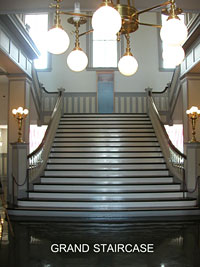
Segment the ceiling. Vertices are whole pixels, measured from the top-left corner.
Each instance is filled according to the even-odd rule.
[[[7,1],[0,0],[0,14],[12,13],[37,12],[48,11],[49,9],[49,5],[55,0],[5,0]],[[176,0],[177,6],[181,8],[185,11],[188,11],[198,13],[200,12],[200,1],[198,0]],[[81,5],[81,10],[85,11],[94,10],[97,8],[102,1],[100,0],[79,0],[79,1]],[[164,2],[164,0],[163,1],[159,0],[135,0],[135,5],[137,9],[141,10]],[[73,10],[74,2],[77,0],[63,0],[62,7],[63,9],[68,10]],[[122,0],[119,2],[123,3],[127,3],[127,1],[126,0]],[[114,4],[115,3],[117,1],[113,0]]]

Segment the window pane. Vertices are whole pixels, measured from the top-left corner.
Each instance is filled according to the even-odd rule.
[[[37,69],[43,69],[47,68],[47,59],[48,59],[47,55],[47,51],[45,47],[44,38],[44,37],[48,30],[48,14],[38,14],[36,15],[26,15],[25,18],[25,24],[27,24],[30,28],[29,33],[31,37],[35,43],[41,54],[41,55],[39,58],[39,59],[34,60],[34,64]]]
[[[104,36],[100,33],[94,31],[93,34],[93,67],[103,67],[107,68],[112,67],[117,67],[117,38],[116,34],[112,35],[109,35],[108,38]]]
[[[117,67],[117,42],[115,41],[94,41],[93,44],[93,67]]]

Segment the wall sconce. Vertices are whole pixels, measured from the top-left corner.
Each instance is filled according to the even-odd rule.
[[[193,106],[188,110],[187,109],[186,113],[191,120],[192,126],[192,139],[188,142],[192,143],[195,142],[199,142],[196,139],[196,135],[195,137],[196,133],[195,129],[196,127],[196,121],[199,116],[200,118],[200,111],[197,107]]]
[[[17,108],[19,109],[13,109],[12,112],[13,116],[17,119],[18,125],[18,141],[16,142],[20,143],[24,143],[23,139],[22,138],[22,124],[23,118],[24,120],[27,116],[29,112],[28,109],[24,109],[21,107]]]

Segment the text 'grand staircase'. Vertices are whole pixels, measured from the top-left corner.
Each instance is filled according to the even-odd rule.
[[[28,192],[28,198],[18,200],[18,208],[26,210],[35,210],[36,214],[45,215],[45,211],[50,216],[57,216],[79,218],[123,218],[143,216],[166,215],[186,214],[188,210],[196,209],[196,199],[189,198],[183,193],[181,183],[176,181],[170,174],[167,167],[151,122],[147,114],[67,114],[62,117],[57,131],[45,171],[39,182],[33,184],[33,190]]]

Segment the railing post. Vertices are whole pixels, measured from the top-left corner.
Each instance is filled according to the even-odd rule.
[[[12,174],[13,194],[13,200],[14,204],[17,204],[17,199],[23,197],[27,197],[28,184],[27,169],[27,161],[28,147],[29,143],[13,143],[11,144],[12,148]]]
[[[62,112],[61,113],[63,116],[64,112],[64,95],[65,89],[61,87],[62,88],[59,88],[57,89],[59,93],[62,97],[62,105],[61,103],[62,107]]]
[[[186,174],[186,185],[190,195],[194,197],[198,197],[198,200],[200,200],[199,188],[199,184],[198,182],[200,174],[200,143],[186,143],[187,151],[187,155]]]
[[[149,115],[149,106],[148,97],[152,95],[152,91],[153,89],[149,87],[147,88],[145,88],[146,94],[146,100],[147,112]]]

